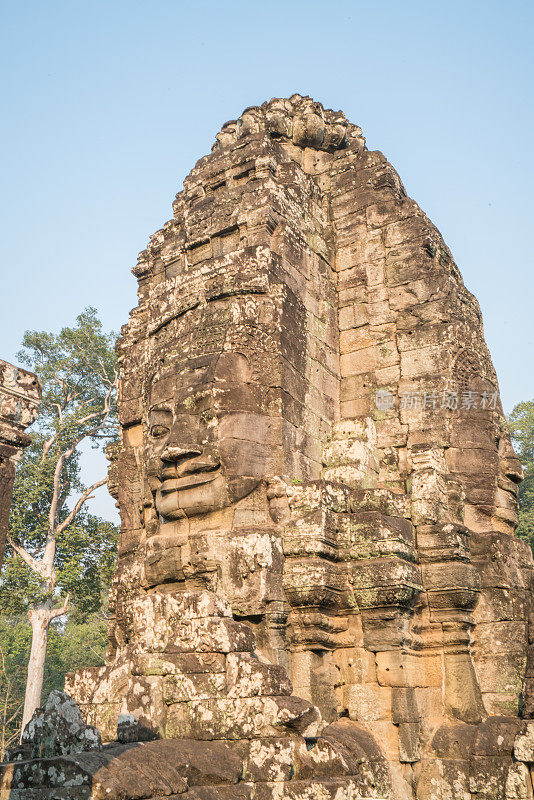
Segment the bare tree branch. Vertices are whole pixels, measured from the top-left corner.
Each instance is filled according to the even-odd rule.
[[[47,576],[45,568],[41,560],[40,562],[32,556],[21,546],[14,542],[9,534],[7,536],[7,540],[9,544],[13,549],[31,569],[31,570],[39,575],[46,580],[48,576]]]
[[[44,443],[43,450],[41,458],[41,464],[44,464],[47,455],[54,443],[58,436],[58,432],[56,432]]]
[[[57,526],[55,530],[57,534],[61,533],[73,521],[86,500],[91,499],[91,493],[101,486],[107,483],[107,477],[95,483],[91,486],[82,494],[69,514],[64,521]]]
[[[65,600],[62,607],[50,611],[50,619],[54,619],[67,613],[70,596],[70,593],[67,593]]]
[[[51,571],[55,556],[55,535],[63,531],[73,520],[83,504],[89,497],[92,491],[107,482],[107,480],[98,482],[84,492],[69,515],[61,524],[57,526],[57,519],[60,511],[61,483],[61,476],[64,464],[73,453],[77,446],[85,439],[98,432],[106,422],[111,412],[113,392],[117,384],[117,376],[115,372],[115,380],[106,393],[104,400],[104,406],[101,412],[96,412],[79,421],[79,425],[93,418],[104,416],[94,427],[77,437],[63,453],[59,456],[54,473],[53,492],[49,513],[49,534],[47,540],[43,562],[48,571]]]
[[[104,400],[104,405],[101,411],[93,413],[79,420],[79,423],[82,424],[90,420],[100,416],[104,415],[104,419],[102,421],[95,430],[97,430],[105,421],[109,415],[111,408],[111,402],[113,391],[117,385],[115,380],[109,387],[106,393]],[[89,433],[84,435],[90,435]]]
[[[58,415],[59,423],[62,424],[63,420],[63,410],[60,404],[58,403],[55,404],[55,405],[58,410]]]
[[[53,492],[49,512],[49,531],[53,531],[56,523],[58,508],[58,501],[61,485],[61,475],[64,463],[72,454],[76,446],[72,446],[64,451],[58,458],[54,472],[53,487]]]

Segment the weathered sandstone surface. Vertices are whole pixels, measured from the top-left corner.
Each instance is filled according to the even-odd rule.
[[[154,234],[134,270],[139,282],[139,301],[119,342],[121,445],[110,467],[110,488],[118,499],[123,530],[111,602],[110,644],[107,665],[70,675],[65,689],[107,743],[102,750],[13,763],[5,767],[0,798],[64,799],[329,800],[384,798],[391,800],[532,800],[531,767],[534,761],[531,621],[533,561],[529,547],[514,537],[520,465],[510,444],[479,310],[439,232],[406,194],[399,176],[381,153],[367,150],[361,129],[307,97],[296,95],[251,108],[221,129],[212,153],[198,162],[175,199],[173,218]]]

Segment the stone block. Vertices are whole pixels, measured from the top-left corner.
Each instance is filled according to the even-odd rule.
[[[522,692],[526,666],[526,658],[522,653],[498,654],[498,658],[489,654],[483,657],[478,656],[475,660],[477,674],[482,692],[491,692],[511,694],[515,694],[518,698]]]
[[[471,758],[470,770],[469,787],[471,792],[475,793],[484,800],[489,800],[496,797],[505,797],[505,791],[507,774],[510,763],[509,759],[475,755]]]
[[[227,675],[228,697],[240,698],[271,695],[280,696],[292,694],[292,685],[283,667],[272,664],[260,662],[257,658],[253,658],[244,654],[229,654],[227,658]]]
[[[159,615],[151,602],[147,604],[145,598],[134,609],[134,634],[136,638],[136,645],[140,651],[151,652],[186,653],[225,653],[239,651],[249,652],[253,649],[254,641],[252,630],[247,626],[224,617],[204,617],[181,615],[179,607],[174,609],[171,596],[166,596],[170,610]],[[193,608],[192,613],[197,613]]]
[[[450,758],[446,759],[436,758],[431,755],[422,758],[417,770],[416,787],[416,797],[420,800],[426,800],[426,798],[434,798],[446,797],[448,793],[457,800],[468,800],[471,796],[469,780],[470,774],[468,753],[464,758]]]
[[[158,676],[136,676],[131,678],[123,708],[127,713],[128,717],[133,716],[136,725],[131,726],[128,719],[125,720],[124,729],[138,729],[139,735],[138,741],[145,741],[161,737],[165,728],[166,710],[164,691],[165,678]],[[117,729],[120,724],[121,716],[117,720]]]
[[[376,667],[375,654],[366,650],[363,646],[355,647],[337,648],[333,655],[335,661],[340,674],[340,679],[343,685],[376,683]]]
[[[494,621],[490,623],[478,623],[474,639],[474,647],[477,652],[488,654],[517,654],[526,658],[527,636],[527,621]]]
[[[391,700],[392,721],[396,724],[401,723],[418,723],[423,713],[419,710],[417,699],[417,694],[413,688],[401,687],[392,687]]]
[[[177,673],[165,676],[162,685],[163,701],[168,704],[179,702],[210,699],[225,696],[227,686],[225,673]]]
[[[421,755],[420,736],[420,726],[418,722],[403,722],[398,725],[399,749],[399,760],[404,763],[413,763],[419,761]]]
[[[382,687],[375,684],[353,684],[345,687],[344,694],[344,703],[348,711],[350,719],[365,723],[373,723],[378,720],[386,720],[391,719],[391,689],[388,687]]]
[[[515,717],[519,715],[521,708],[523,704],[521,696],[515,691],[510,693],[502,692],[482,692],[482,698],[484,707],[487,713],[493,716],[510,716]]]
[[[132,675],[161,675],[184,674],[199,674],[226,673],[226,656],[221,653],[150,653],[138,652],[133,654],[132,661]]]
[[[111,742],[115,741],[117,734],[117,728],[119,715],[125,710],[125,697],[119,697],[115,702],[107,701],[103,701],[96,703],[80,704],[80,709],[85,722],[98,730],[101,736],[103,742]]]
[[[484,715],[484,707],[478,682],[469,653],[453,652],[444,654],[444,687],[445,707],[451,716],[467,723],[477,723],[481,721]]]
[[[258,698],[193,701],[173,704],[168,710],[166,722],[165,737],[203,740],[226,739],[230,740],[277,736],[281,730],[288,729],[301,733],[306,736],[316,736],[321,726],[319,711],[311,704],[296,697],[278,698],[270,697]]]
[[[286,738],[262,740],[252,740],[248,747],[248,753],[244,760],[243,780],[252,782],[261,781],[282,781],[291,779],[295,772],[295,765],[296,757],[295,751],[296,745],[295,741]]]
[[[514,756],[518,761],[529,763],[534,763],[534,722],[528,721],[524,723],[523,729],[518,732],[514,740],[513,748]]]
[[[534,795],[532,782],[529,769],[525,764],[520,763],[518,764],[512,764],[509,768],[506,778],[505,789],[505,796],[506,800],[532,800]]]
[[[376,653],[377,679],[381,686],[409,687],[426,686],[427,682],[425,659],[421,657],[393,650]]]
[[[421,581],[419,567],[403,559],[397,557],[365,559],[353,562],[351,574],[354,592],[360,608],[370,608],[382,606],[409,606],[421,589]]]
[[[413,527],[409,521],[399,517],[391,517],[376,511],[361,511],[350,524],[350,534],[352,541],[350,552],[350,557],[356,559],[391,555],[411,560],[415,558],[415,536]]]

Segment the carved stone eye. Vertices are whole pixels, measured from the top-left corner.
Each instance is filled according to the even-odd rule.
[[[150,435],[154,438],[161,438],[169,433],[169,429],[162,425],[156,424],[151,427],[150,431]]]

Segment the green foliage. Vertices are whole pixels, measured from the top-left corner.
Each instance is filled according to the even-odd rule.
[[[73,523],[57,536],[56,566],[57,586],[62,594],[70,593],[71,615],[81,622],[88,615],[100,609],[109,587],[114,566],[118,539],[118,529],[116,525],[95,516],[82,509]],[[11,548],[7,547],[0,582],[0,614],[21,614],[27,611],[30,605],[43,599],[44,591],[40,580]],[[25,536],[23,531],[18,530],[17,539],[33,555],[40,555],[44,539],[39,539],[34,529],[28,526],[29,535]],[[18,497],[14,507],[14,513],[24,504]]]
[[[38,431],[48,437],[56,436],[60,445],[67,446],[87,435],[98,445],[99,440],[108,439],[116,434],[116,409],[114,405],[104,428],[92,431],[104,407],[109,388],[115,377],[116,359],[114,348],[116,337],[113,333],[105,334],[95,308],[89,307],[76,318],[76,325],[71,328],[65,327],[57,334],[40,331],[28,331],[24,334],[21,351],[17,354],[19,361],[37,374],[43,386],[43,393],[38,422]]]
[[[49,599],[61,606],[60,595],[70,594],[68,620],[56,619],[49,625],[47,655],[43,687],[44,697],[54,688],[63,688],[65,671],[102,663],[106,642],[104,608],[115,560],[118,536],[117,526],[90,513],[84,502],[76,509],[76,500],[86,492],[81,472],[79,444],[85,440],[92,441],[93,447],[102,448],[116,439],[118,426],[115,400],[116,380],[115,335],[104,333],[94,309],[88,308],[78,316],[73,328],[66,327],[57,334],[29,330],[24,336],[20,361],[36,373],[42,384],[43,394],[39,416],[31,432],[32,443],[25,451],[17,469],[8,534],[16,546],[38,561],[42,559],[48,542],[55,540],[54,574],[45,582],[8,543],[0,577],[0,750],[5,746],[21,721],[27,668],[32,633],[26,615],[29,609]],[[2,719],[1,708],[7,709]]]
[[[5,748],[18,740],[22,715],[25,687],[26,669],[31,643],[31,630],[24,616],[0,616],[0,758],[3,758]],[[49,639],[43,691],[45,697],[54,689],[63,689],[66,673],[82,667],[96,666],[104,664],[105,650],[107,642],[105,620],[103,614],[92,614],[81,624],[70,618],[64,626],[55,620],[49,628]]]
[[[73,613],[78,621],[82,621],[87,615],[100,609],[109,588],[115,563],[118,541],[118,529],[116,525],[84,512],[76,518],[76,522],[58,536],[58,547],[56,565],[58,576],[58,583],[66,592],[70,592],[73,603]]]
[[[91,613],[100,607],[102,595],[109,584],[116,550],[118,532],[116,526],[91,514],[83,507],[71,525],[57,535],[56,567],[58,586],[64,593],[70,592],[75,612]],[[48,532],[48,515],[51,501],[54,469],[58,451],[54,447],[42,461],[43,436],[38,432],[32,435],[32,444],[24,453],[17,471],[10,520],[10,536],[35,557],[41,557]],[[0,613],[23,613],[31,603],[43,598],[43,588],[40,580],[8,545],[0,582]],[[68,496],[72,491],[80,492],[84,489],[80,476],[79,452],[75,451],[65,463],[62,476],[63,492]],[[65,505],[58,516],[60,520],[66,517],[69,508]]]
[[[58,335],[28,330],[23,337],[23,348],[18,355],[21,361],[37,374],[43,386],[42,403],[30,446],[24,453],[17,470],[9,527],[10,537],[35,558],[41,559],[51,526],[55,527],[57,588],[64,594],[70,592],[72,609],[78,620],[99,609],[109,584],[115,556],[118,534],[116,526],[93,515],[83,505],[70,525],[61,531],[61,524],[69,513],[74,498],[85,490],[80,471],[79,442],[85,438],[92,440],[95,446],[101,447],[116,438],[118,425],[114,397],[116,362],[114,350],[115,334],[104,334],[94,308],[89,308],[77,317],[75,327],[62,329]],[[0,582],[0,614],[21,614],[32,604],[46,599],[46,590],[41,580],[8,545]],[[63,453],[55,518],[49,519],[54,496],[54,475]]]
[[[513,443],[524,470],[524,480],[519,486],[519,524],[516,534],[529,543],[534,551],[534,400],[517,404],[508,418]]]

